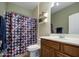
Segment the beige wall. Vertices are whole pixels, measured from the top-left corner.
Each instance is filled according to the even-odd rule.
[[[38,4],[36,7],[32,12],[33,17],[37,18],[38,20]]]
[[[39,34],[40,36],[49,35],[50,33],[50,15],[51,17],[50,12],[50,7],[51,3],[47,2],[41,2],[39,5],[39,14],[41,14],[41,12],[47,12],[48,14],[48,19],[47,17],[48,22],[47,23],[39,24]]]
[[[52,23],[54,26],[54,28],[59,27],[63,27],[64,29],[64,33],[68,33],[68,28],[69,30],[68,26],[69,28],[68,24],[69,26],[68,22],[69,24],[69,15],[79,12],[79,3],[76,3],[72,5],[58,12],[54,14],[52,14],[51,19]]]
[[[31,11],[33,10],[29,10],[23,7],[13,4],[5,2],[0,2],[0,15],[3,15],[5,11],[10,11],[8,12],[13,11],[14,11],[14,12],[22,14],[26,16],[34,17],[34,12],[36,15],[36,10]],[[36,17],[36,16],[35,15],[35,17]]]
[[[0,2],[0,15],[4,15],[4,13],[6,9],[6,3],[2,2]]]
[[[29,10],[25,8],[14,4],[8,3],[7,4],[7,11],[10,11],[8,12],[13,11],[17,13],[23,14],[23,15],[32,17],[32,11]]]

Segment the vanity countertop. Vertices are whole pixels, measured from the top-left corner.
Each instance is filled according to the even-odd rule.
[[[41,36],[43,37],[39,37],[44,39],[56,41],[69,44],[79,46],[79,38],[60,38],[52,36]]]

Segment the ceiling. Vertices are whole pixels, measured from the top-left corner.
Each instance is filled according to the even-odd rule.
[[[38,7],[38,2],[10,2],[10,3],[21,6],[22,7],[27,8],[29,10],[34,10],[34,7],[35,9],[37,5]],[[52,7],[52,14],[61,10],[64,8],[65,8],[75,3],[76,2],[58,2],[59,4],[59,6],[56,6]]]
[[[52,8],[52,12],[51,10],[52,14],[53,14],[63,9],[64,8],[65,8],[75,3],[76,2],[58,2],[59,4],[59,6],[53,6]]]
[[[15,4],[28,9],[29,10],[33,10],[35,7],[36,9],[36,7],[38,4],[38,2],[11,2],[9,3]]]

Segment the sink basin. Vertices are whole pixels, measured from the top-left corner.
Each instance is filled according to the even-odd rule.
[[[59,36],[50,36],[48,37],[55,38],[59,38]]]
[[[79,38],[73,38],[65,37],[65,39],[72,40],[79,40]]]

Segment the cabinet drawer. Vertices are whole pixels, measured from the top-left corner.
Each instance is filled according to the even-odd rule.
[[[76,56],[74,57],[79,56],[79,47],[74,46],[65,44],[63,46],[63,52],[64,52],[72,56]]]
[[[42,41],[42,44],[46,44],[45,45],[53,48],[59,50],[60,49],[59,46],[60,44],[57,42],[52,41],[45,39],[40,40]]]
[[[55,54],[56,52],[56,57],[70,57],[70,56],[60,52],[56,51]]]

